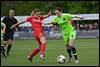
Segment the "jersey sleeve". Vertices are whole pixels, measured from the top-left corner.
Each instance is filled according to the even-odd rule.
[[[52,24],[56,25],[57,24],[62,24],[63,22],[64,21],[60,20],[56,17],[55,17],[52,22]]]
[[[42,16],[40,16],[40,20],[44,20],[44,17]]]
[[[5,16],[2,21],[5,25],[7,21],[6,17]]]
[[[15,19],[15,24],[19,23],[18,22],[16,18]],[[18,25],[15,27],[18,28],[20,26]]]
[[[31,22],[31,17],[29,17],[27,18],[26,19],[27,22]]]
[[[52,22],[50,23],[55,24],[58,22],[56,16],[52,21]]]
[[[68,17],[65,18],[68,18],[70,20],[76,16],[69,14],[65,15]]]
[[[16,23],[14,24],[18,23],[17,19],[15,17],[15,21]]]
[[[2,21],[1,24],[1,26],[4,26],[5,25]]]

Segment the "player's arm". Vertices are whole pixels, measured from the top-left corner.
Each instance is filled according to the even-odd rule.
[[[47,14],[42,17],[46,18],[50,16],[51,15],[51,11],[49,11],[48,14]]]
[[[58,28],[59,27],[57,23],[53,22],[49,23],[44,24],[46,25],[50,25],[55,32]]]
[[[3,23],[2,22],[3,28],[2,32],[5,33],[6,25]]]
[[[83,19],[85,19],[83,17],[75,16],[74,17],[74,18]]]
[[[54,31],[57,31],[59,26],[58,23],[53,21],[53,22],[50,23],[50,24]]]
[[[15,24],[10,28],[13,28],[20,25],[21,24],[25,23],[26,22],[28,21],[22,21],[20,22]]]
[[[54,31],[57,31],[59,26],[57,23],[53,23],[55,24],[52,24],[52,27]]]

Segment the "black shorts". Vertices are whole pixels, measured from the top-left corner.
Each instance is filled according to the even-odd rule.
[[[10,39],[13,40],[13,37],[14,33],[5,33],[3,37],[3,41],[6,41]]]

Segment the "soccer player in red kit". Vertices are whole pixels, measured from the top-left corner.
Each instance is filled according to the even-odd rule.
[[[33,10],[30,17],[26,18],[26,20],[18,23],[12,26],[12,28],[17,26],[18,25],[22,24],[26,22],[30,22],[32,26],[33,30],[34,28],[34,33],[33,34],[35,38],[35,39],[38,43],[39,44],[39,48],[34,48],[33,52],[28,56],[28,60],[31,61],[32,61],[32,59],[40,50],[40,55],[41,59],[43,59],[44,61],[45,57],[45,52],[46,44],[46,40],[44,36],[43,28],[42,27],[42,22],[43,24],[42,20],[50,16],[51,15],[51,11],[50,10],[48,14],[43,16],[41,15],[40,14],[40,10],[37,8]]]

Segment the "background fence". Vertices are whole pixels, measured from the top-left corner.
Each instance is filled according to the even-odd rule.
[[[99,36],[99,30],[95,30],[93,31],[76,31],[77,35],[76,38],[98,38]],[[34,39],[33,34],[33,32],[32,31],[28,32],[20,31],[22,32],[17,31],[16,33],[15,31],[14,38],[15,39]],[[58,31],[53,32],[52,30],[52,32],[44,31],[46,39],[62,39],[62,33]]]

